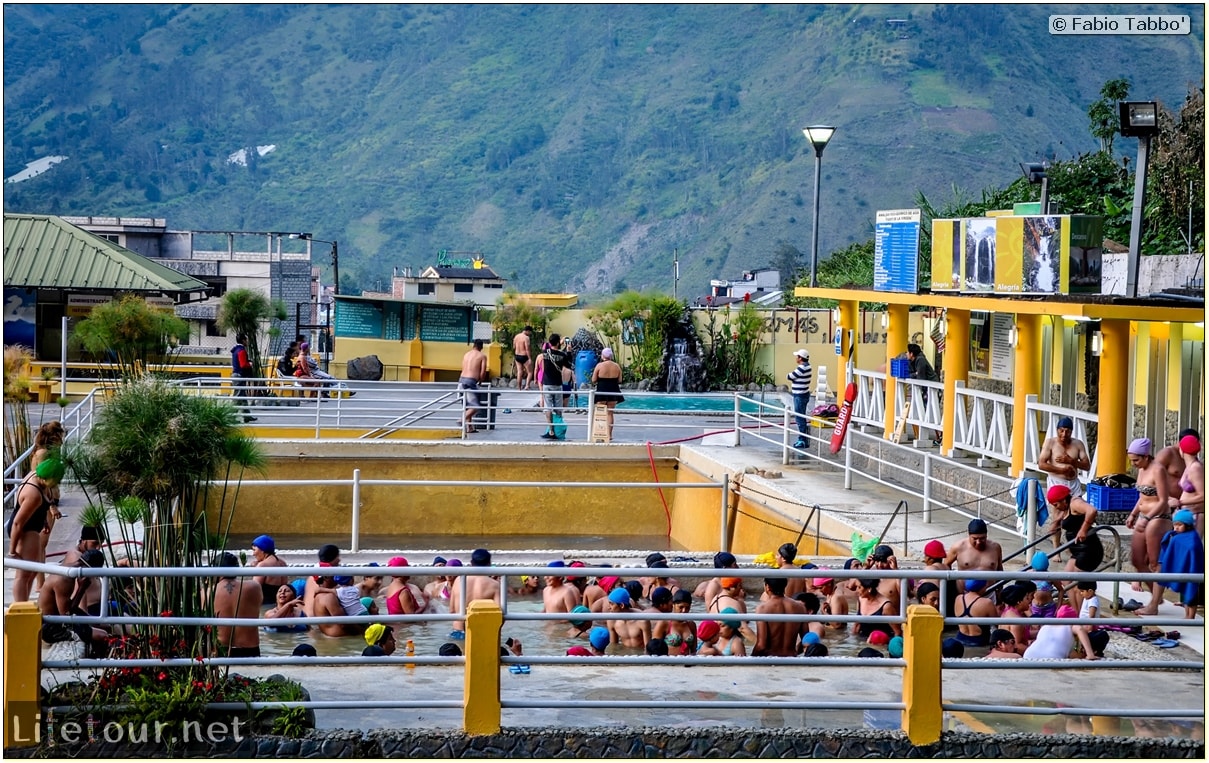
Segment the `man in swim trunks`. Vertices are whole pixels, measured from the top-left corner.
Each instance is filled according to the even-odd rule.
[[[1159,572],[1158,558],[1162,539],[1172,528],[1171,515],[1168,503],[1168,475],[1153,457],[1151,441],[1147,438],[1139,438],[1132,441],[1126,451],[1131,464],[1137,471],[1136,487],[1139,493],[1138,501],[1126,521],[1126,527],[1134,530],[1131,540],[1131,562],[1137,572]],[[1151,600],[1142,608],[1136,611],[1136,615],[1156,615],[1158,603],[1162,600],[1163,584],[1151,583]]]
[[[1083,495],[1084,487],[1078,478],[1078,472],[1090,470],[1090,458],[1086,445],[1080,440],[1072,437],[1073,421],[1070,417],[1062,417],[1057,421],[1056,436],[1047,439],[1043,444],[1038,459],[1038,468],[1047,473],[1046,489],[1060,485],[1069,489],[1072,496],[1077,498]]]
[[[532,327],[527,325],[522,332],[514,336],[513,347],[516,371],[517,390],[529,390],[532,377],[532,368],[530,364]]]
[[[616,619],[608,621],[608,628],[613,637],[613,641],[627,647],[640,648],[644,649],[646,644],[651,638],[650,622],[642,620]],[[606,611],[619,614],[628,614],[634,611],[631,607],[631,598],[628,592],[623,588],[615,588],[609,595]]]
[[[482,396],[477,390],[480,383],[488,378],[488,363],[487,358],[483,351],[484,344],[482,339],[475,339],[472,348],[463,355],[458,388],[465,391],[466,412],[464,418],[465,432],[472,433],[478,430],[472,423],[475,416],[483,406]]]
[[[314,618],[344,616],[346,612],[337,595],[335,576],[314,576],[316,588],[313,604]],[[316,626],[325,635],[335,637],[351,636],[364,634],[366,624],[350,623],[323,623]]]
[[[809,630],[806,622],[792,621],[767,621],[761,620],[757,622],[755,645],[752,651],[753,656],[791,657],[797,655],[799,639]],[[806,615],[806,607],[800,602],[785,596],[788,580],[784,578],[764,578],[764,587],[768,597],[757,606],[756,614],[773,614]]]
[[[466,577],[465,584],[466,593],[464,602],[462,595],[462,580],[455,578],[451,586],[450,613],[464,614],[466,610],[466,603],[478,600],[492,600],[498,605],[500,601],[500,584],[497,577],[484,575],[472,575]],[[490,567],[492,563],[491,552],[481,548],[473,551],[470,560],[470,567]],[[464,621],[454,621],[450,638],[460,639],[465,637]]]
[[[962,570],[1002,571],[1002,547],[996,542],[989,540],[987,536],[988,530],[986,522],[981,519],[975,518],[968,523],[968,537],[952,545],[944,561],[953,569]]]
[[[283,568],[289,565],[276,555],[274,538],[267,535],[261,535],[252,542],[253,562],[249,566],[260,568],[276,567]],[[267,602],[275,599],[278,589],[290,581],[286,576],[273,576],[259,575],[251,579],[262,587],[262,600]]]
[[[581,598],[577,589],[573,586],[567,584],[562,576],[545,575],[545,587],[543,591],[543,606],[541,611],[547,613],[568,613],[581,604]],[[549,563],[549,567],[564,567],[565,563],[559,559]]]
[[[221,577],[212,592],[214,616],[224,618],[259,618],[262,601],[261,586],[248,578]],[[256,626],[220,626],[217,630],[217,639],[230,657],[260,657],[259,630]],[[217,561],[215,567],[236,568],[240,566],[238,558],[228,552],[224,552]]]

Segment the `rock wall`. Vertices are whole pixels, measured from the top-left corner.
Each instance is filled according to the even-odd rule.
[[[824,758],[1090,758],[1205,759],[1204,742],[1192,740],[1073,735],[945,733],[937,744],[917,747],[901,732],[848,729],[603,729],[517,728],[492,735],[468,736],[459,732],[378,730],[366,732],[340,730],[310,733],[306,738],[250,737],[220,745],[177,749],[172,757],[285,758],[355,759],[360,758],[700,758],[803,757]],[[131,758],[162,757],[165,751],[148,749],[145,745],[109,745],[99,743],[72,747],[5,749],[5,757],[21,758],[44,757]]]

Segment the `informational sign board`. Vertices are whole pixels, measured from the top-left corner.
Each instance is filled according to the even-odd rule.
[[[1013,315],[996,313],[992,317],[991,351],[989,369],[989,376],[994,379],[1002,381],[1011,381],[1013,376],[1015,350],[1010,343],[1011,332],[1014,325]]]
[[[421,305],[419,317],[420,329],[420,337],[422,341],[437,341],[469,343],[471,339],[471,310],[470,306],[450,305]]]
[[[337,337],[366,338],[383,338],[383,311],[381,302],[341,299],[337,299],[335,306],[335,332]]]
[[[919,293],[918,267],[919,235],[921,212],[918,208],[901,210],[880,210],[876,213],[874,267],[874,290],[881,291]]]
[[[383,312],[384,339],[398,341],[402,336],[402,304],[397,302],[385,302]]]

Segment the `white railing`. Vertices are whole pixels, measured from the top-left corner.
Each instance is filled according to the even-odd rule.
[[[1025,407],[1025,445],[1024,468],[1039,471],[1038,462],[1041,447],[1045,440],[1056,435],[1057,421],[1063,417],[1070,417],[1074,425],[1072,437],[1087,443],[1087,429],[1089,424],[1098,424],[1098,414],[1090,412],[1073,410],[1039,403],[1036,395],[1027,395]],[[1096,474],[1097,452],[1089,448],[1090,468],[1087,472],[1079,471],[1078,476],[1080,481],[1087,482]]]
[[[853,379],[857,385],[857,394],[852,413],[851,422],[881,428],[885,427],[885,388],[886,376],[885,372],[865,371],[857,369],[853,373]]]
[[[956,380],[955,385],[955,409],[953,446],[955,450],[961,450],[1002,461],[1010,464],[1012,456],[1012,423],[1014,400],[1008,396],[967,388],[963,380]]]
[[[895,394],[895,421],[902,418],[905,405],[909,399],[911,405],[909,414],[906,418],[907,423],[922,428],[917,438],[929,440],[928,429],[939,435],[943,424],[943,383],[916,379],[896,379],[903,394]]]

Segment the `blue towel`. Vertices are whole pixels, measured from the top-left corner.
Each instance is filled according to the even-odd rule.
[[[1198,575],[1205,573],[1204,547],[1198,534],[1193,529],[1180,533],[1169,531],[1162,540],[1159,560],[1161,572]],[[1201,590],[1200,583],[1188,581],[1164,582],[1163,585],[1180,595],[1182,604],[1192,604],[1198,600]]]
[[[1039,526],[1044,526],[1048,521],[1048,504],[1040,481],[1032,478],[1027,478],[1017,482],[1016,499],[1016,508],[1018,517],[1026,517],[1028,509],[1028,490],[1033,490],[1036,496],[1037,520]]]

